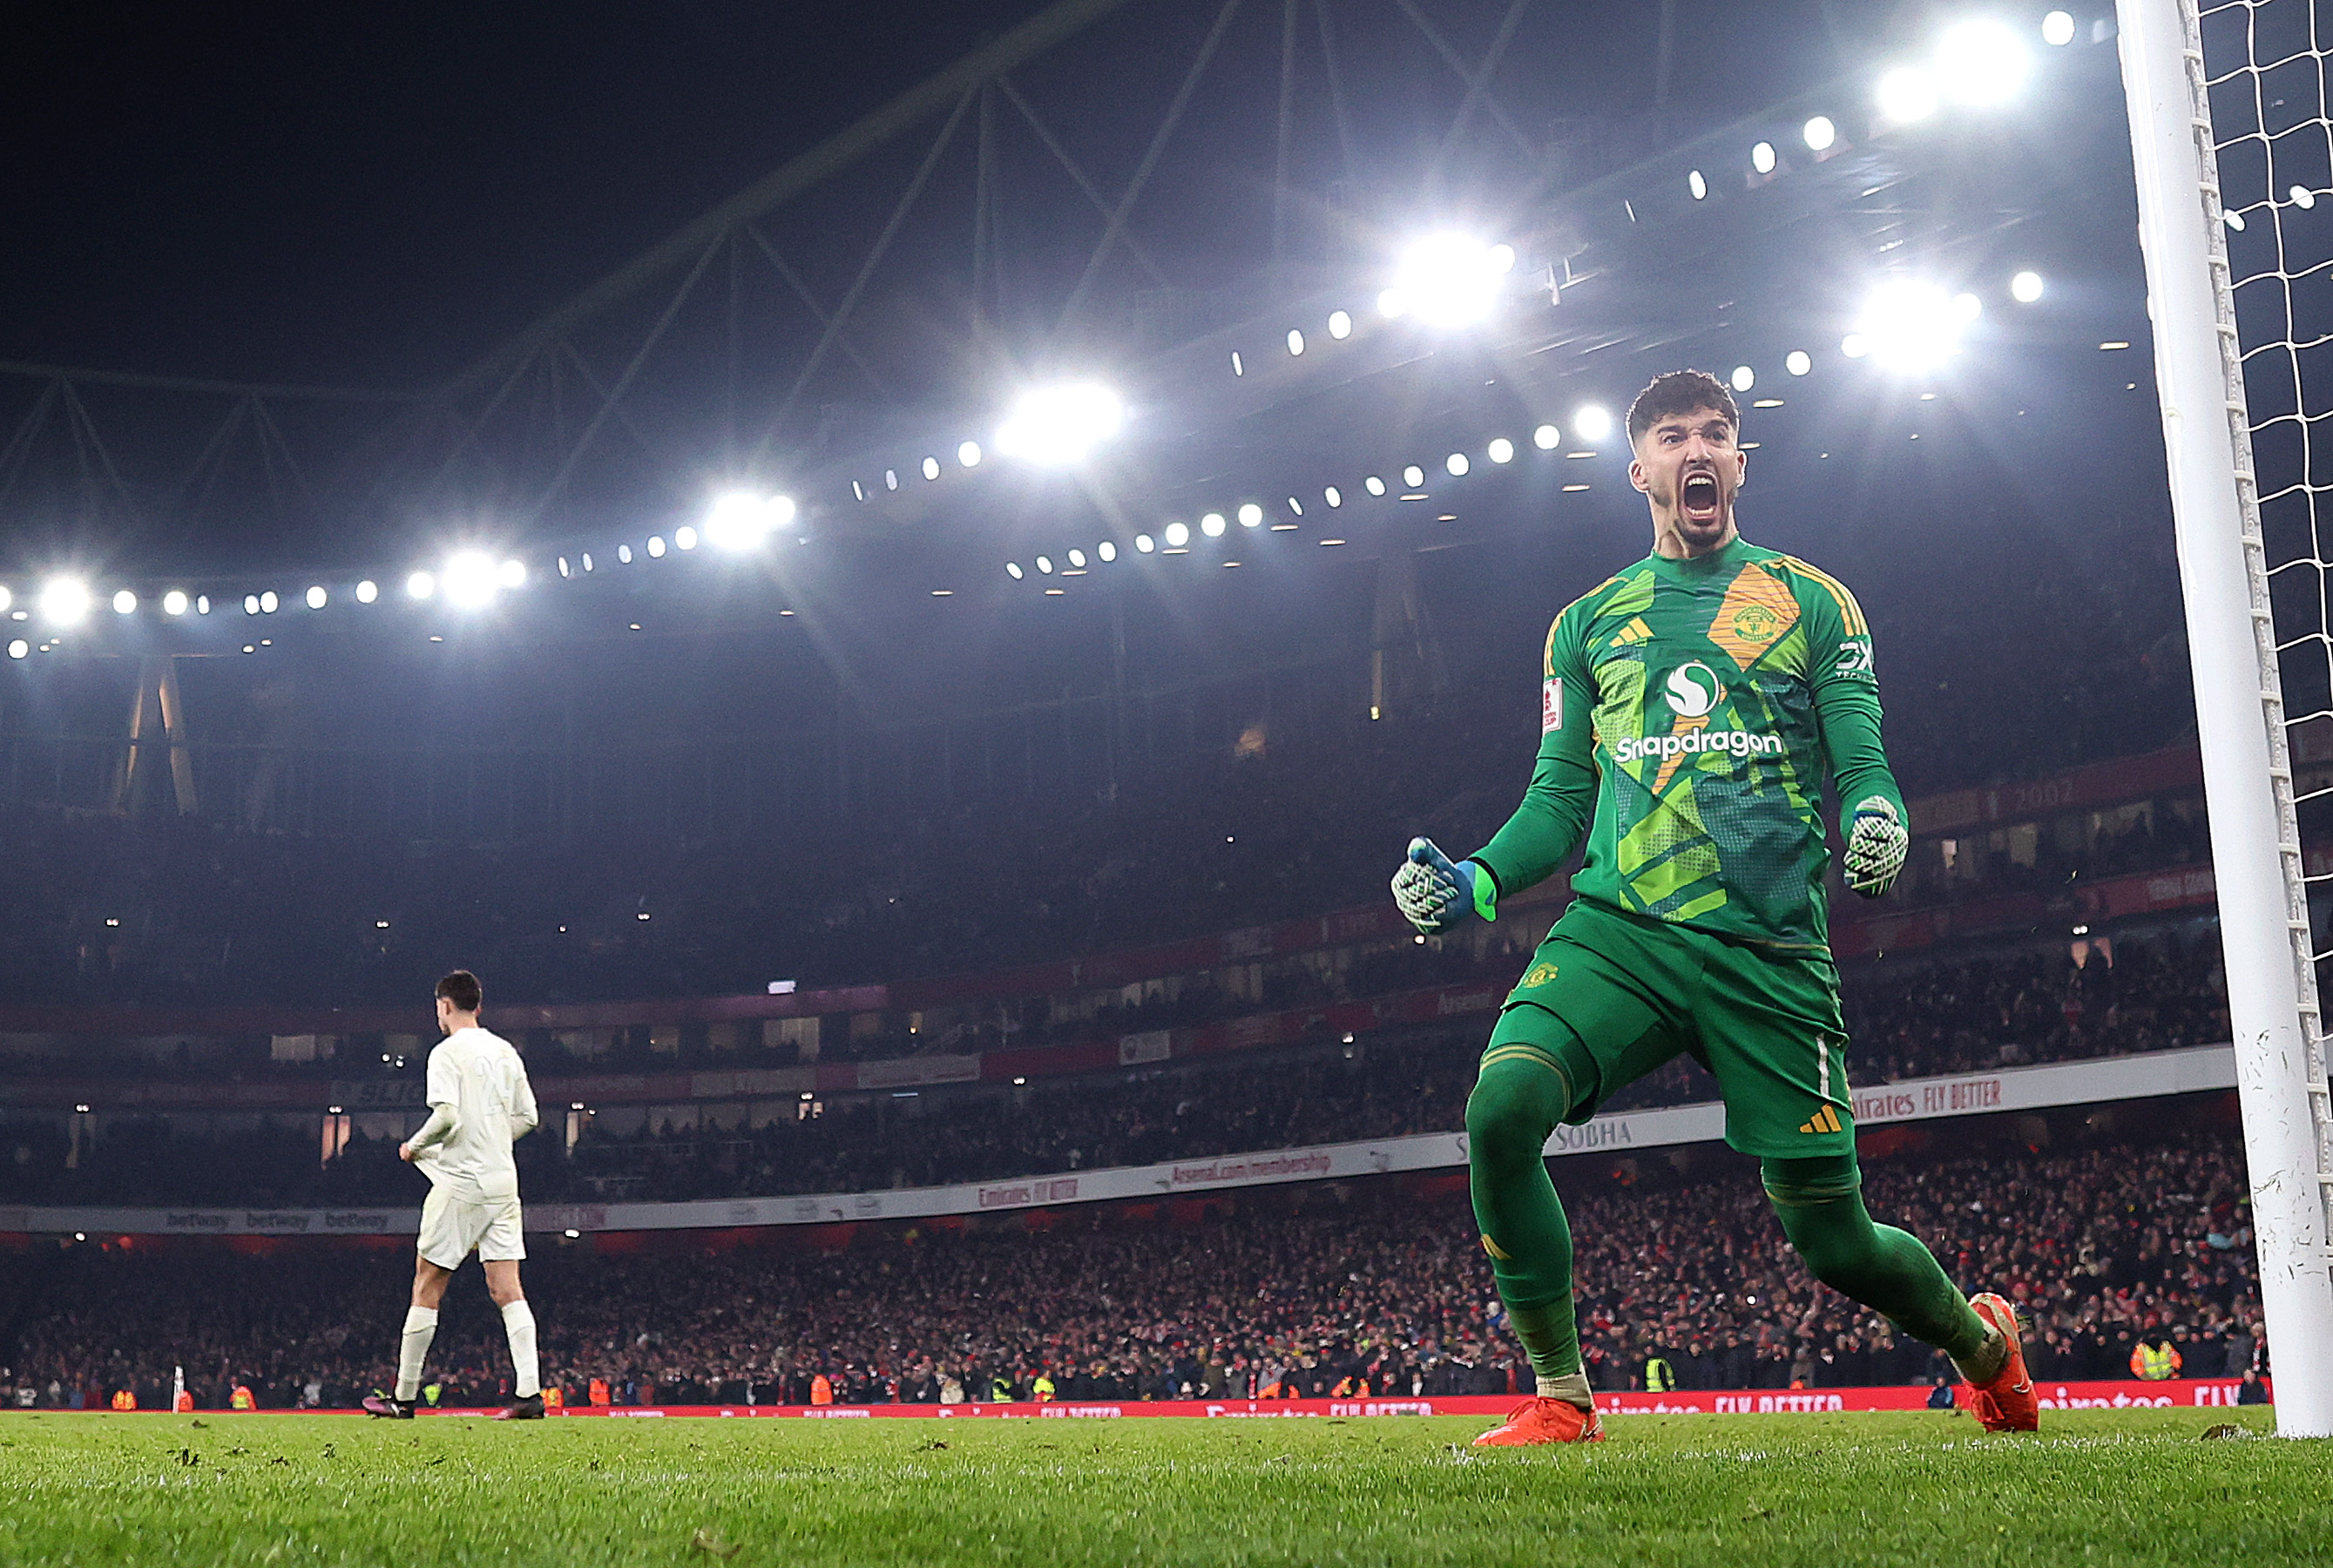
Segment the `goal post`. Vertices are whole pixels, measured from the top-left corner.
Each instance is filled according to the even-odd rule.
[[[2333,1436],[2333,1252],[2328,1252],[2328,1119],[2327,1072],[2285,699],[2284,651],[2297,642],[2320,652],[2328,629],[2322,622],[2289,640],[2275,624],[2244,377],[2246,351],[2238,323],[2198,0],[2117,0],[2118,40],[2136,168],[2140,233],[2194,682],[2266,1331],[2274,1378],[2280,1435]],[[2268,62],[2213,62],[2220,75],[2261,71]],[[2290,343],[2296,385],[2302,373],[2299,343]],[[2265,0],[2225,0],[2248,14]],[[2281,222],[2272,209],[2250,221]]]

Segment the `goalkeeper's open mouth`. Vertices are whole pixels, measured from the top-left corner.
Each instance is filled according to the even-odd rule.
[[[1721,515],[1722,499],[1719,483],[1714,474],[1704,471],[1695,471],[1685,476],[1680,486],[1679,508],[1681,515],[1688,522],[1704,524],[1714,524]]]

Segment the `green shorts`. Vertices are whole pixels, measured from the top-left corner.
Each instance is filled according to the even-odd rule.
[[[1550,932],[1506,1003],[1485,1054],[1522,1048],[1553,1063],[1570,1085],[1569,1123],[1586,1122],[1616,1091],[1685,1053],[1715,1076],[1725,1105],[1725,1141],[1741,1151],[1765,1159],[1852,1154],[1854,1139],[1836,967],[1827,955],[1778,953],[1576,899]]]

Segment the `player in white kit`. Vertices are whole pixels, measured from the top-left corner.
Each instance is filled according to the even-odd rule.
[[[435,1008],[444,1038],[432,1051],[427,1071],[427,1121],[398,1149],[399,1157],[418,1166],[433,1185],[423,1207],[411,1303],[403,1327],[395,1395],[368,1397],[363,1407],[376,1416],[409,1419],[419,1392],[423,1362],[437,1325],[439,1305],[453,1274],[473,1249],[481,1257],[490,1296],[502,1313],[514,1368],[514,1400],[496,1419],[542,1418],[534,1318],[520,1286],[519,1262],[524,1257],[521,1206],[512,1143],[537,1125],[538,1110],[522,1060],[510,1044],[478,1024],[483,988],[474,974],[459,969],[437,983]]]

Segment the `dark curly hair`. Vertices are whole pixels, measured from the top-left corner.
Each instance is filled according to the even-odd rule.
[[[1631,447],[1661,418],[1706,409],[1723,412],[1738,434],[1741,428],[1740,410],[1726,384],[1707,372],[1687,369],[1659,374],[1634,399],[1627,414],[1627,429]]]

